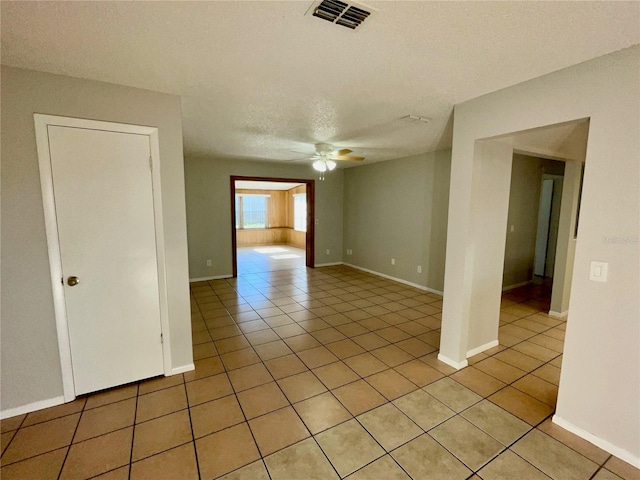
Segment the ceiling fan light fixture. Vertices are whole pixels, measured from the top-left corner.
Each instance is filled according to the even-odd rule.
[[[326,160],[325,162],[326,166],[330,172],[331,171],[334,170],[336,166],[336,162],[335,162],[331,160]]]
[[[321,172],[325,172],[327,169],[327,164],[322,160],[316,160],[312,165],[315,170]],[[335,169],[335,164],[334,167]]]

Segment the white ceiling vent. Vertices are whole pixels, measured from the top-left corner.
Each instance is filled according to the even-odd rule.
[[[347,3],[339,0],[321,0],[313,3],[307,14],[354,30],[362,24],[373,12],[371,8],[364,5],[351,2]]]

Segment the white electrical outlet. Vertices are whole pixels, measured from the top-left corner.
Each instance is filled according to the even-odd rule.
[[[326,255],[329,255],[330,254],[330,250],[328,249],[326,249]]]
[[[395,265],[395,258],[391,258],[391,265]]]
[[[417,266],[417,273],[422,273],[422,268],[421,266]]]
[[[607,282],[608,266],[608,262],[603,262],[591,261],[590,268],[590,275],[589,279],[593,281],[600,282]]]
[[[213,266],[212,265],[212,261],[211,259],[207,259],[206,264],[209,267]]]

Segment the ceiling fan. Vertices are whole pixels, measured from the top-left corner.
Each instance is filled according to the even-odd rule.
[[[322,174],[327,171],[332,171],[336,166],[336,161],[362,161],[366,158],[363,157],[347,155],[353,151],[349,149],[336,149],[333,145],[326,143],[319,143],[315,145],[316,151],[315,155],[310,158],[315,160],[312,165],[315,170],[322,173]]]

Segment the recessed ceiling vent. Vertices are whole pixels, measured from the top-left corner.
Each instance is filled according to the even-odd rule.
[[[339,0],[323,0],[314,3],[307,13],[311,13],[311,15],[317,17],[335,24],[343,26],[354,30],[358,27],[373,13],[371,8],[356,4],[352,2],[346,3]]]

